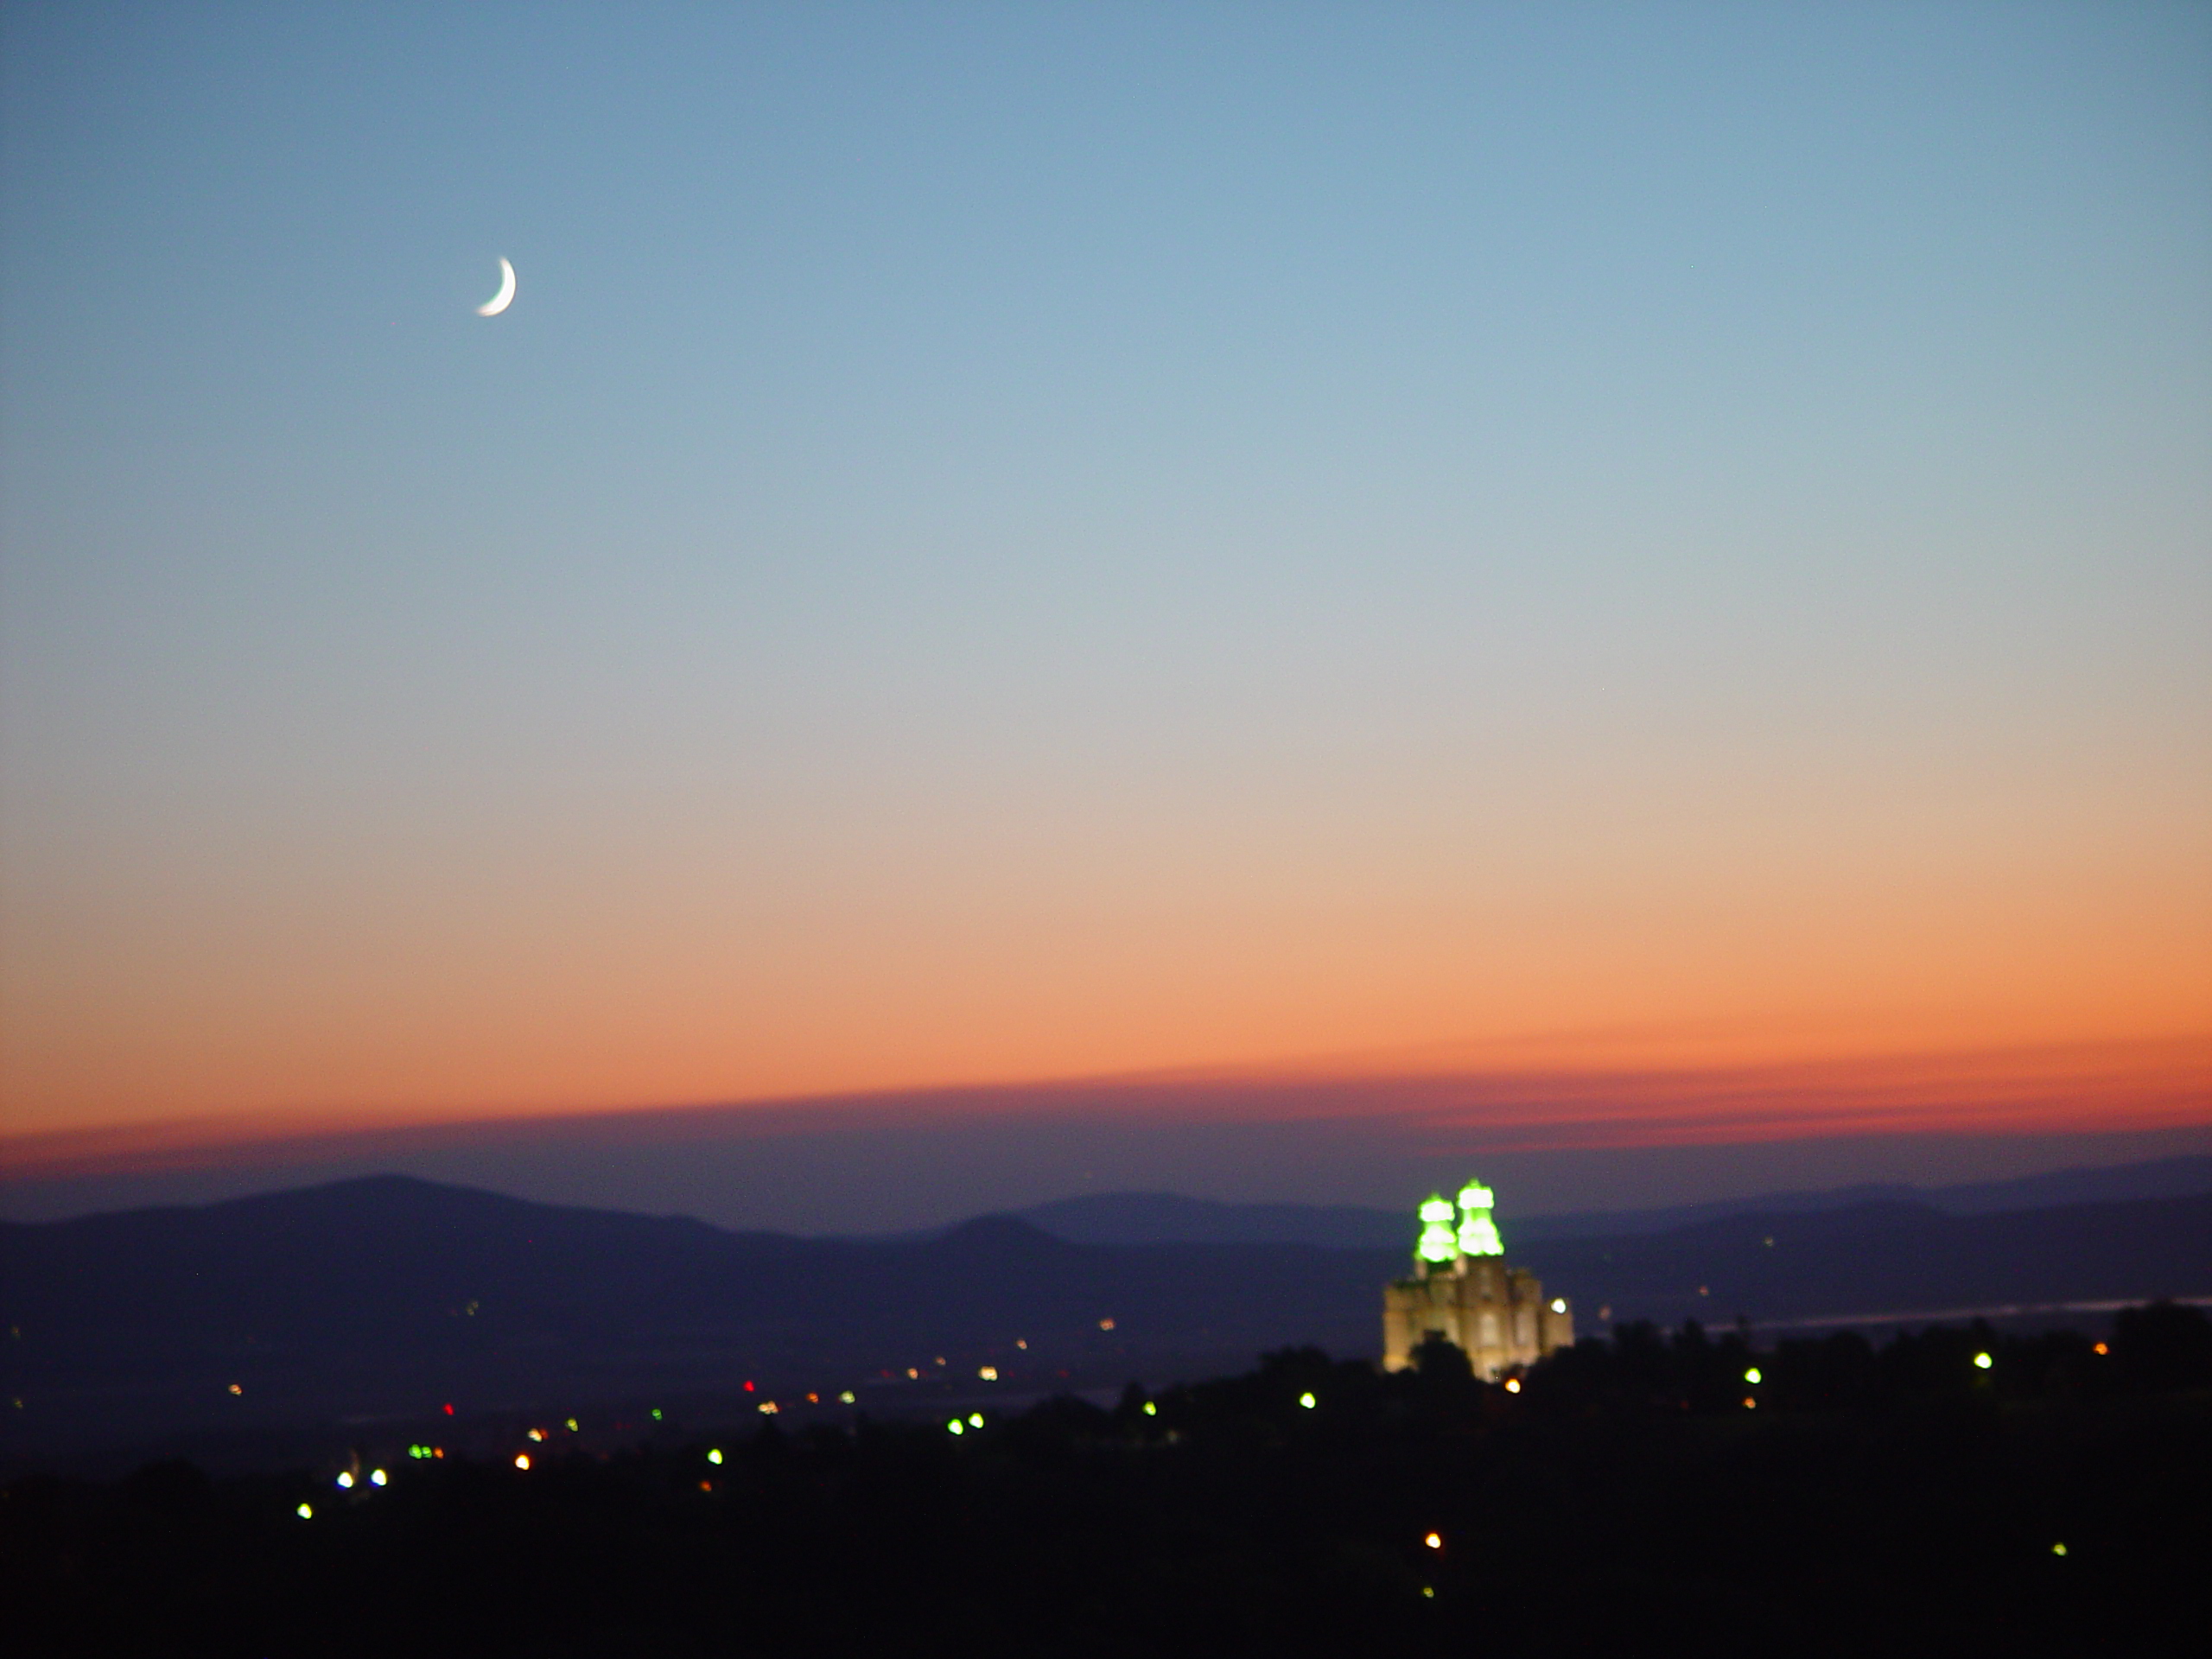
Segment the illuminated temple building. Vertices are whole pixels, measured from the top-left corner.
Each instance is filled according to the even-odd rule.
[[[1456,1229],[1454,1205],[1434,1194],[1419,1210],[1421,1230],[1415,1249],[1415,1274],[1385,1287],[1383,1325],[1385,1370],[1400,1370],[1412,1365],[1414,1353],[1428,1337],[1440,1336],[1465,1351],[1476,1376],[1493,1382],[1510,1370],[1528,1365],[1573,1340],[1572,1314],[1566,1298],[1545,1299],[1541,1281],[1529,1270],[1506,1265],[1502,1239],[1492,1217],[1493,1192],[1471,1180],[1459,1193]]]

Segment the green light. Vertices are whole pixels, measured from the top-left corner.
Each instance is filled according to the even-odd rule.
[[[1459,1249],[1463,1255],[1484,1256],[1502,1256],[1503,1253],[1502,1238],[1492,1219],[1485,1213],[1464,1222],[1459,1231],[1457,1241]]]
[[[305,1519],[311,1519],[313,1515],[312,1506],[306,1503],[302,1503],[297,1507],[296,1512],[299,1518]]]
[[[723,1455],[719,1448],[709,1449],[706,1456],[710,1465],[721,1465],[723,1461]]]
[[[964,1434],[966,1426],[962,1420],[956,1418],[948,1421],[947,1426],[948,1432],[956,1436]]]
[[[1155,1402],[1147,1402],[1142,1408],[1143,1414],[1149,1416],[1157,1416],[1157,1407]]]
[[[2052,1547],[2052,1553],[2055,1556],[2063,1557],[2068,1555],[2068,1547],[2063,1542],[2055,1542]]]
[[[1300,1407],[1309,1410],[1316,1408],[1318,1403],[1315,1395],[1310,1391],[1301,1394],[1299,1400]]]
[[[660,1408],[652,1408],[650,1414],[653,1421],[659,1421],[663,1420],[663,1414]]]
[[[1459,1253],[1479,1256],[1498,1256],[1503,1254],[1503,1243],[1491,1212],[1494,1204],[1494,1192],[1478,1181],[1471,1179],[1459,1192],[1458,1201],[1463,1215],[1455,1242]]]
[[[1758,1385],[1764,1380],[1759,1368],[1753,1367],[1746,1370],[1744,1375],[1744,1379],[1748,1384]]]
[[[1418,1216],[1424,1225],[1415,1251],[1418,1260],[1433,1263],[1449,1262],[1458,1253],[1451,1224],[1453,1212],[1452,1205],[1440,1195],[1433,1195],[1419,1208]]]
[[[1975,1354],[1974,1363],[1977,1369],[1986,1370],[1993,1367],[1993,1362],[1992,1355],[1985,1351]]]
[[[985,1420],[982,1413],[974,1413],[969,1417],[968,1421],[970,1426],[979,1429],[984,1426]]]

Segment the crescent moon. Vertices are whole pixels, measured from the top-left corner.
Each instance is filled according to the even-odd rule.
[[[499,263],[501,269],[501,283],[498,292],[492,299],[477,308],[479,315],[487,317],[495,316],[505,311],[512,302],[516,290],[516,276],[512,266],[507,259],[501,257]]]

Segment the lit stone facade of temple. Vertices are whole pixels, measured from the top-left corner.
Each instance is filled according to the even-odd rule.
[[[1422,1230],[1415,1251],[1416,1275],[1389,1284],[1384,1292],[1384,1364],[1387,1370],[1406,1370],[1421,1344],[1432,1335],[1440,1336],[1465,1351],[1477,1376],[1493,1382],[1573,1341],[1572,1313],[1566,1298],[1546,1298],[1540,1281],[1528,1269],[1508,1267],[1492,1214],[1493,1193],[1472,1180],[1460,1192],[1457,1207],[1437,1194],[1421,1207]]]

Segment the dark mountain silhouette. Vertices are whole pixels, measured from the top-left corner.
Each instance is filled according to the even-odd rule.
[[[1999,1306],[2212,1295],[2212,1197],[2202,1194],[1959,1217],[1894,1200],[1831,1211],[1728,1217],[1661,1234],[1545,1241],[1518,1253],[1544,1268],[1547,1284],[1571,1289],[1586,1319],[1609,1305],[1617,1318],[1781,1322],[1834,1316],[1912,1315]]]
[[[1016,1213],[1052,1236],[1078,1243],[1118,1245],[1152,1243],[1308,1243],[1332,1249],[1398,1249],[1419,1229],[1408,1221],[1411,1212],[1362,1206],[1236,1202],[1197,1198],[1166,1192],[1112,1192],[1079,1195],[1030,1207]]]
[[[1637,1210],[1526,1216],[1501,1211],[1510,1243],[1663,1232],[1731,1216],[1817,1212],[1888,1202],[1911,1202],[1951,1215],[1973,1215],[2098,1202],[2212,1193],[2212,1155],[2186,1155],[2120,1166],[2070,1168],[2005,1180],[1923,1188],[1898,1183],[1874,1184]],[[1332,1248],[1393,1249],[1408,1245],[1414,1231],[1409,1211],[1363,1206],[1224,1202],[1160,1192],[1082,1194],[1025,1209],[1019,1214],[1054,1236],[1076,1243],[1103,1244],[1195,1243],[1306,1243]]]
[[[1231,1367],[1303,1332],[1350,1351],[1367,1334],[1380,1260],[1307,1247],[1099,1249],[1068,1244],[1013,1217],[982,1217],[922,1241],[844,1241],[724,1232],[697,1222],[552,1206],[391,1175],[223,1203],[0,1227],[0,1318],[9,1328],[1,1389],[26,1404],[0,1415],[0,1448],[19,1452],[122,1436],[429,1409],[734,1394],[749,1379],[760,1395],[905,1385],[910,1366],[931,1384],[997,1366],[1006,1391],[1109,1381],[1163,1369],[1192,1375]]]
[[[0,1226],[0,1449],[19,1457],[162,1434],[431,1412],[738,1397],[749,1379],[756,1399],[852,1389],[877,1410],[932,1402],[948,1391],[1007,1395],[1233,1371],[1267,1349],[1307,1342],[1355,1357],[1376,1350],[1380,1285],[1407,1269],[1407,1253],[1267,1243],[1123,1246],[1072,1244],[1014,1217],[985,1217],[925,1240],[853,1242],[725,1232],[695,1221],[550,1206],[395,1176],[200,1206]],[[1959,1217],[1900,1202],[1811,1214],[1730,1217],[1663,1234],[1530,1243],[1513,1254],[1576,1302],[1586,1331],[1606,1306],[1615,1319],[1754,1320],[2212,1292],[2212,1198],[2199,1196]]]

